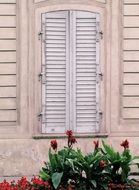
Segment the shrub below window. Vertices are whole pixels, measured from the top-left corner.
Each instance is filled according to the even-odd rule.
[[[45,162],[39,173],[39,177],[34,177],[29,181],[24,177],[23,177],[15,183],[13,180],[10,184],[5,180],[0,183],[0,190],[139,190],[139,183],[137,179],[139,175],[138,169],[139,165],[139,156],[132,156],[130,152],[128,139],[121,143],[123,150],[121,153],[114,150],[114,148],[102,141],[102,146],[99,145],[99,141],[93,141],[94,147],[91,153],[87,154],[82,153],[81,149],[77,149],[73,148],[73,145],[78,142],[70,129],[66,133],[68,140],[67,146],[60,150],[58,150],[58,143],[55,139],[50,142],[49,155],[49,161]],[[132,166],[136,167],[136,171],[134,173],[132,170]]]

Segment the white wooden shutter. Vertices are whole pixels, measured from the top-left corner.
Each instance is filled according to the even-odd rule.
[[[42,26],[44,39],[44,43],[42,43],[43,60],[42,69],[43,76],[42,77],[42,133],[61,133],[65,132],[66,128],[69,128],[68,124],[69,110],[68,104],[69,98],[69,88],[67,84],[69,84],[68,79],[69,81],[69,73],[68,69],[69,67],[68,46],[69,42],[68,41],[69,32],[68,15],[68,11],[62,11],[58,12],[54,12],[46,13],[42,14]]]
[[[47,133],[63,133],[67,129],[71,129],[77,132],[83,133],[94,132],[99,132],[99,78],[98,74],[99,70],[99,27],[98,29],[99,21],[99,14],[85,11],[61,11],[42,14],[42,27],[43,31],[42,46],[42,112],[42,132]]]
[[[99,57],[99,39],[97,39],[98,34],[98,30],[97,26],[99,21],[99,14],[95,13],[79,11],[73,11],[71,15],[72,19],[71,27],[73,28],[74,33],[72,44],[74,50],[73,55],[73,78],[73,109],[72,114],[73,112],[73,127],[76,132],[99,132],[99,124],[98,126],[99,119],[98,114],[99,89],[98,85],[99,85],[98,77]]]

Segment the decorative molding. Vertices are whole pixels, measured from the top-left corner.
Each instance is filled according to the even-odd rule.
[[[49,1],[47,0],[34,0],[34,3],[44,2],[45,1]],[[106,3],[106,0],[93,0],[101,3]]]

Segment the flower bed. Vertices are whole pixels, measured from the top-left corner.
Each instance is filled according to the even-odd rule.
[[[134,176],[138,177],[139,175],[138,169],[139,165],[139,157],[131,155],[129,147],[129,142],[126,140],[121,143],[123,150],[121,153],[114,150],[112,146],[108,145],[102,140],[102,146],[99,145],[99,141],[93,141],[94,147],[91,153],[84,155],[80,149],[74,149],[73,146],[77,141],[73,134],[72,130],[67,130],[66,134],[68,138],[67,146],[60,150],[58,150],[58,143],[55,139],[50,142],[49,157],[49,161],[45,162],[39,173],[38,177],[33,177],[29,182],[24,176],[16,182],[12,181],[11,184],[4,180],[4,181],[0,183],[0,190],[62,190],[139,190],[139,183]],[[136,167],[136,172],[132,170],[132,166]]]
[[[4,181],[0,183],[0,190],[42,190],[40,189],[44,190],[47,189],[45,190],[49,189],[49,190],[51,189],[49,184],[48,181],[45,181],[38,177],[34,176],[29,182],[26,177],[23,177],[16,182],[14,181],[10,182],[10,183],[5,180]]]

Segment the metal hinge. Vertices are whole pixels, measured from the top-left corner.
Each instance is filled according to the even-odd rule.
[[[45,76],[45,75],[42,71],[38,76],[38,80],[42,82],[42,84],[45,84],[46,83]]]
[[[100,80],[104,79],[103,78],[103,74],[104,73],[100,72],[98,74]]]
[[[43,115],[43,113],[41,111],[38,115],[38,120],[40,121]]]
[[[99,17],[96,23],[96,42],[99,42],[101,38],[102,40],[103,38],[103,32],[100,28],[100,24]]]
[[[42,79],[43,73],[42,72],[37,76],[39,77],[39,81],[43,80]]]
[[[99,32],[100,38],[101,39],[103,39],[103,31],[101,31]]]
[[[98,113],[101,118],[103,114],[103,113],[100,109],[98,112]]]
[[[101,83],[99,82],[103,80],[103,73],[102,72],[98,72],[97,75],[97,83]]]
[[[38,34],[38,40],[41,40],[41,36],[43,35],[43,31],[40,31]]]
[[[102,119],[103,115],[103,113],[100,109],[98,112],[97,110],[97,123],[100,123]]]
[[[102,40],[103,38],[103,33],[104,32],[101,31],[97,32],[96,38],[96,42],[99,42],[101,38]]]

